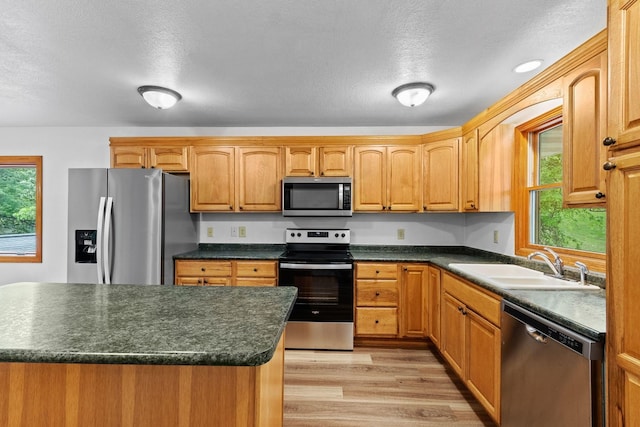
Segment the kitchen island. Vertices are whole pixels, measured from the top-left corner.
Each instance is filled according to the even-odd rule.
[[[33,283],[18,283],[0,287],[0,426],[137,426],[276,426],[282,424],[284,351],[282,334],[296,297],[296,288],[228,287],[194,287]]]

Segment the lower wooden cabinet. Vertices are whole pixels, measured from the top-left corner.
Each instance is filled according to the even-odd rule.
[[[500,422],[500,366],[501,360],[500,297],[454,276],[447,272],[442,272],[441,323],[441,352],[472,393],[496,421]]]
[[[175,284],[179,286],[277,286],[277,261],[214,260],[176,260],[175,265]]]
[[[355,311],[355,334],[360,337],[407,338],[425,338],[427,334],[427,316],[428,264],[407,264],[358,262],[356,266],[355,293],[356,306]]]

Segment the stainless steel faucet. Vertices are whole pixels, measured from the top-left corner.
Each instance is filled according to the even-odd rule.
[[[549,266],[553,273],[553,277],[560,278],[564,278],[564,263],[556,252],[551,249],[547,247],[542,248],[550,254],[553,258],[553,263],[547,254],[542,252],[538,251],[532,253],[528,255],[528,259],[530,260],[536,257],[540,257]]]

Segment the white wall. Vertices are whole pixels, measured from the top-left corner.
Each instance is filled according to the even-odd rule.
[[[50,128],[13,127],[0,129],[0,155],[43,155],[43,263],[0,263],[0,285],[20,281],[41,281],[66,282],[67,224],[67,169],[81,167],[109,167],[109,136],[188,136],[209,135],[213,136],[298,135],[379,135],[422,134],[440,130],[446,127],[424,127],[296,128],[143,128],[139,127],[113,128],[54,127]],[[480,237],[484,231],[498,226],[507,239],[504,244],[508,245],[508,234],[513,232],[513,226],[500,214],[427,214],[423,215],[369,214],[358,214],[341,224],[352,229],[354,244],[382,244],[467,245],[495,251],[513,251],[512,246],[494,248]],[[303,220],[289,221],[276,214],[256,214],[238,215],[239,219],[226,215],[202,215],[203,224],[214,224],[214,242],[230,241],[240,243],[283,242],[284,229],[290,226],[306,226],[310,224]],[[236,222],[247,227],[247,240],[231,239],[230,227]],[[397,228],[405,228],[405,240],[400,241],[396,239]],[[206,231],[206,226],[200,229],[202,243],[207,242]],[[468,218],[472,232],[466,233]],[[483,215],[482,220],[472,218],[476,215]]]

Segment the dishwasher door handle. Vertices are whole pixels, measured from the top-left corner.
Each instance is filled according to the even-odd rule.
[[[537,342],[544,344],[547,344],[547,337],[535,328],[525,324],[525,326],[527,334]]]

